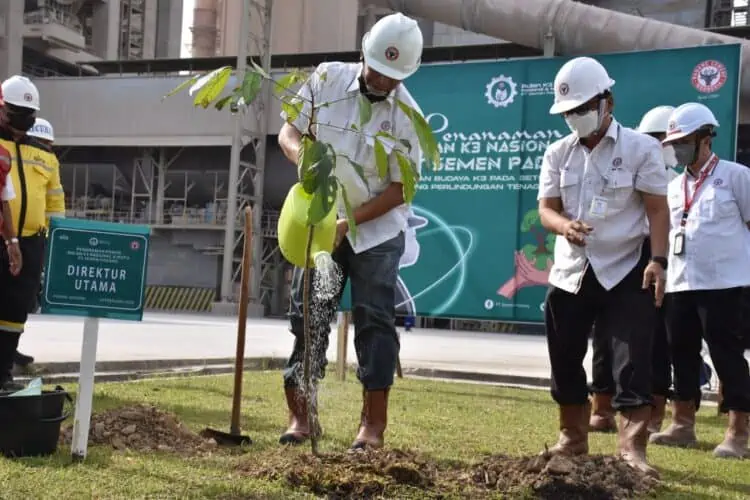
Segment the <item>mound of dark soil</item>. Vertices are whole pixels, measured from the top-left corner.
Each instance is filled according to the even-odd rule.
[[[107,445],[119,450],[129,449],[142,452],[164,451],[188,455],[199,455],[212,452],[217,446],[215,441],[202,438],[185,427],[174,414],[163,411],[153,406],[136,405],[108,410],[104,412],[92,414],[89,435],[89,443],[96,445]],[[74,426],[70,425],[61,431],[61,440],[70,445]]]
[[[566,499],[609,500],[633,498],[641,498],[646,495],[657,485],[657,481],[630,467],[620,460],[611,456],[590,456],[569,458],[557,456],[550,459],[539,457],[520,458],[499,456],[494,456],[486,459],[471,468],[471,480],[478,487],[505,493],[521,490],[528,491],[533,498],[548,499]]]
[[[270,456],[252,456],[242,462],[239,470],[241,474],[261,479],[285,481],[289,486],[333,499],[391,498],[486,498],[499,495],[522,496],[529,498],[562,500],[583,499],[622,499],[644,497],[658,483],[613,457],[596,456],[575,458],[556,457],[548,460],[540,457],[527,457],[515,458],[500,456],[489,457],[477,464],[450,464],[434,462],[416,453],[394,450],[381,450],[356,453],[330,454],[317,457],[304,453],[281,452]]]

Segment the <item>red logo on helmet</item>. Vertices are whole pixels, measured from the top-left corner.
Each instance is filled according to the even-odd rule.
[[[558,90],[560,95],[564,96],[568,94],[569,90],[569,87],[567,83],[561,83]]]
[[[394,61],[398,59],[399,55],[399,50],[394,46],[389,46],[385,51],[385,56],[388,61]]]
[[[707,60],[698,64],[693,70],[691,78],[691,83],[699,92],[707,94],[713,93],[719,90],[727,82],[727,70],[725,65],[719,61],[715,60]]]
[[[30,94],[32,93],[25,93],[23,97],[24,101],[28,102],[32,102],[33,98],[34,97]]]

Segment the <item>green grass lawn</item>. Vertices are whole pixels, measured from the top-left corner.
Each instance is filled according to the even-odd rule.
[[[91,447],[86,463],[71,464],[67,447],[49,459],[0,459],[0,498],[66,499],[105,498],[301,498],[302,493],[292,490],[281,481],[272,482],[250,479],[237,473],[239,462],[260,461],[279,456],[278,436],[287,422],[279,372],[246,373],[243,398],[243,429],[255,442],[244,454],[218,453],[208,457],[181,458],[167,453],[142,454],[116,451],[102,446]],[[387,445],[392,448],[416,450],[438,460],[457,459],[472,462],[487,454],[534,455],[546,444],[553,445],[557,435],[557,411],[547,392],[425,380],[399,379],[392,391]],[[750,461],[726,461],[714,459],[709,451],[721,440],[726,419],[715,415],[715,408],[704,408],[699,417],[700,450],[679,450],[650,446],[649,457],[662,474],[664,485],[658,492],[658,498],[750,498]],[[207,426],[228,430],[231,401],[231,376],[220,376],[103,384],[96,386],[95,410],[144,403],[175,413],[196,432]],[[321,419],[325,434],[320,446],[323,452],[345,451],[355,434],[359,417],[361,390],[352,376],[343,384],[330,376],[320,389]],[[612,453],[615,443],[615,435],[591,435],[592,453]],[[310,451],[307,446],[293,454]]]

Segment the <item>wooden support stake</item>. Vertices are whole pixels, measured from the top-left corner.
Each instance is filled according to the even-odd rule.
[[[242,390],[242,383],[243,379],[247,315],[249,296],[249,286],[250,268],[252,260],[252,209],[246,206],[244,216],[244,234],[243,257],[241,271],[241,282],[238,317],[237,340],[235,362],[233,396],[230,431],[234,435],[240,435],[240,425]]]

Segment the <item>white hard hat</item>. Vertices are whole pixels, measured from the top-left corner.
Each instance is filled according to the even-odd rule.
[[[14,75],[2,82],[2,90],[4,102],[21,107],[33,109],[38,111],[40,108],[40,101],[39,92],[37,88],[26,76]]]
[[[710,109],[705,105],[698,103],[685,103],[676,108],[670,116],[668,124],[667,135],[663,142],[666,144],[683,138],[706,126],[719,127],[719,123]]]
[[[638,132],[646,134],[654,133],[658,134],[667,132],[668,128],[669,119],[675,108],[672,106],[662,105],[651,109],[643,116],[638,127]]]
[[[423,35],[416,20],[410,18],[400,13],[396,13],[384,17],[374,24],[371,30],[365,34],[362,40],[362,47],[365,64],[375,71],[385,76],[399,81],[404,80],[416,72],[420,65],[423,46]]]
[[[42,118],[36,118],[35,122],[32,128],[27,133],[27,135],[41,139],[50,141],[54,141],[54,131],[52,126],[49,121]]]
[[[557,73],[554,82],[554,103],[550,109],[550,114],[560,114],[575,109],[600,94],[611,88],[616,83],[609,76],[605,68],[595,59],[588,57],[579,57],[566,62]]]

